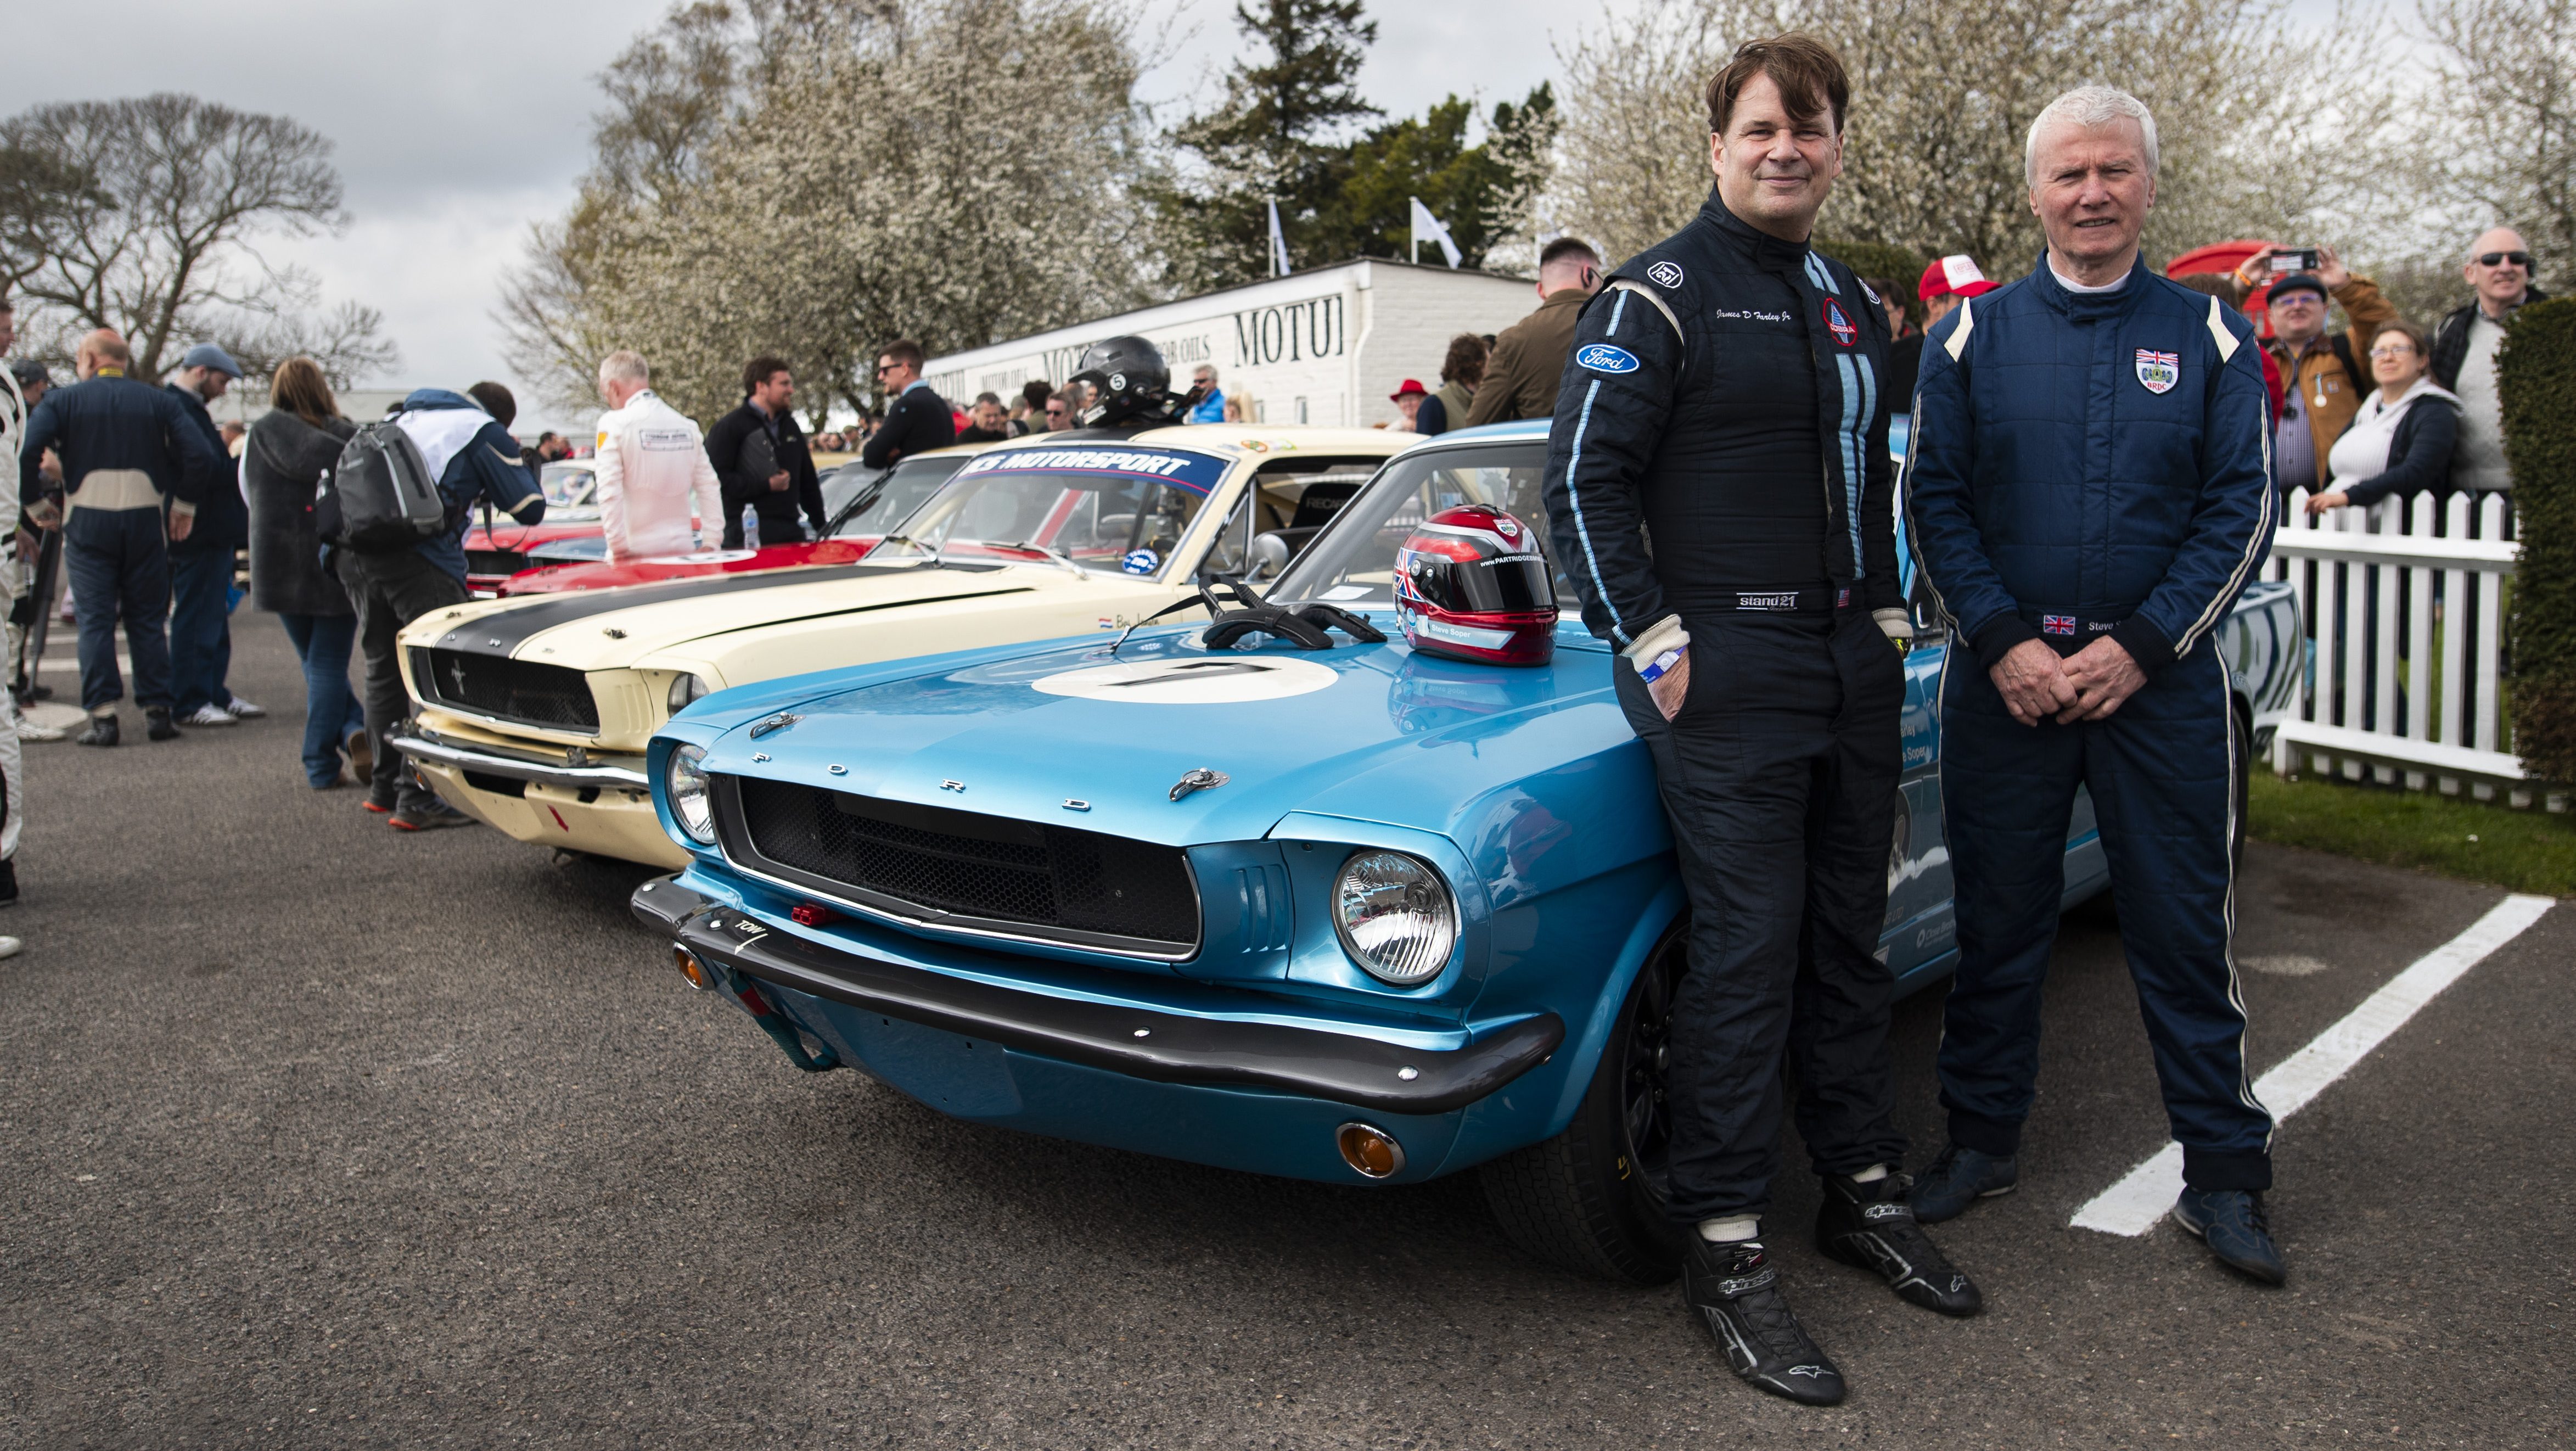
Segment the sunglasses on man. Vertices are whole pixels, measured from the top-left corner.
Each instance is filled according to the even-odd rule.
[[[2473,260],[2479,265],[2493,267],[2506,263],[2528,270],[2533,264],[2533,255],[2525,251],[2495,251],[2478,255]]]

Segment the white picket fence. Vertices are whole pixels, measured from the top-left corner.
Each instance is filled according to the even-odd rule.
[[[2293,490],[2274,544],[2267,577],[2294,581],[2314,640],[2301,698],[2274,738],[2272,760],[2277,772],[2301,769],[2487,800],[2502,794],[2517,808],[2533,805],[2534,792],[2511,748],[2504,624],[2517,549],[2507,538],[2508,504],[2492,494],[2473,507],[2467,496],[2453,496],[2439,509],[2431,496],[2384,502],[2371,511],[2344,507],[2312,519],[2304,509],[2309,491]],[[2565,810],[2564,798],[2552,797],[2549,808]]]

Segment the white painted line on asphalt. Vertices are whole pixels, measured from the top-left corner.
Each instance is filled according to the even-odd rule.
[[[2554,903],[2548,896],[2510,895],[2455,938],[2411,964],[2295,1054],[2262,1076],[2253,1087],[2278,1124],[2300,1110],[2471,968],[2534,924]],[[2172,1142],[2075,1213],[2071,1226],[2131,1237],[2145,1234],[2165,1215],[2183,1189],[2181,1145]]]

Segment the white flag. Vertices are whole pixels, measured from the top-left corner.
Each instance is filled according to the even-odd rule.
[[[1274,276],[1287,276],[1291,271],[1282,227],[1274,198],[1268,204],[1268,216],[1271,257]]]
[[[1411,236],[1414,260],[1418,261],[1419,247],[1426,240],[1436,242],[1451,269],[1460,266],[1462,255],[1445,227],[1418,198],[1410,198]]]

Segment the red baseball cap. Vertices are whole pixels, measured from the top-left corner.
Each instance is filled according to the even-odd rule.
[[[1408,378],[1403,381],[1395,393],[1390,395],[1390,401],[1399,400],[1408,394],[1419,395],[1427,395],[1427,391],[1420,381]]]
[[[2000,285],[1986,279],[1972,258],[1961,254],[1939,258],[1927,266],[1918,284],[1918,299],[1926,301],[1945,295],[1974,297],[1997,289]]]

